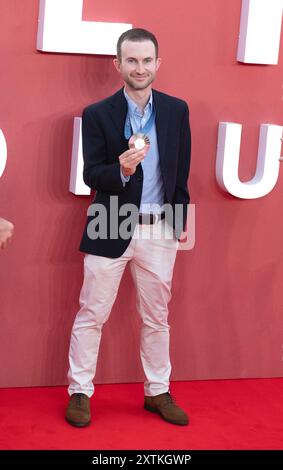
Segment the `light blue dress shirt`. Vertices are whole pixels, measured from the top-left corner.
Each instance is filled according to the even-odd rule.
[[[164,203],[165,192],[159,162],[159,156],[155,122],[151,129],[147,134],[150,140],[150,147],[144,159],[141,163],[144,175],[140,209],[139,210],[140,213],[161,213],[161,207]],[[139,107],[130,97],[124,87],[124,94],[128,104],[128,108],[131,125],[134,133],[140,132],[140,127],[144,127],[151,115],[152,111],[153,98],[152,91],[149,100],[143,112]],[[130,176],[124,176],[121,169],[121,178],[124,185],[130,178]],[[154,204],[158,204],[157,208]]]

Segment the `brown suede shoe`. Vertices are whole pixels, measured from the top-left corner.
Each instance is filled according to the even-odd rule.
[[[84,427],[89,425],[91,420],[90,404],[90,400],[88,396],[82,393],[75,393],[71,395],[68,406],[66,412],[66,420],[72,425],[78,427]]]
[[[144,408],[148,411],[159,413],[163,419],[171,423],[179,425],[188,425],[189,421],[187,414],[179,407],[175,403],[169,392],[168,392],[155,396],[144,396]]]

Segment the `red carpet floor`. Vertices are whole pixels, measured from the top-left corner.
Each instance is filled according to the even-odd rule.
[[[98,385],[92,400],[93,422],[88,428],[78,429],[71,426],[64,420],[65,407],[68,401],[67,387],[30,388],[0,389],[0,449],[90,449],[95,450],[116,449],[184,449],[188,450],[203,449],[283,449],[283,379],[274,379],[228,380],[206,381],[172,382],[171,392],[178,402],[190,415],[190,425],[184,427],[170,424],[162,420],[158,415],[143,410],[143,384],[130,384]]]

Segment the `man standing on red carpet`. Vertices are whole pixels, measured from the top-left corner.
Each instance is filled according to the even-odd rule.
[[[189,197],[187,182],[189,173],[191,144],[188,107],[185,101],[160,92],[151,87],[161,62],[158,53],[158,42],[153,34],[143,29],[136,28],[121,34],[117,44],[117,56],[113,62],[125,85],[113,95],[84,109],[82,121],[84,167],[83,175],[85,183],[97,192],[88,211],[88,217],[80,247],[84,254],[84,280],[80,295],[80,309],[76,316],[72,330],[69,354],[68,390],[70,398],[66,414],[67,422],[78,427],[86,426],[91,422],[90,399],[94,392],[94,380],[103,325],[109,317],[125,267],[129,263],[137,294],[137,309],[142,321],[140,355],[146,379],[144,386],[144,409],[157,413],[166,421],[180,425],[188,425],[188,416],[174,401],[169,390],[169,380],[171,369],[169,346],[168,304],[171,298],[171,285],[174,265],[181,234],[186,224]]]

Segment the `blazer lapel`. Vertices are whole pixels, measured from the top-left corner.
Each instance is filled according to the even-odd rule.
[[[168,133],[168,123],[169,119],[170,107],[167,100],[157,91],[153,89],[153,96],[154,104],[156,111],[156,129],[158,146],[160,161],[165,163],[166,144]]]
[[[110,116],[123,142],[127,141],[124,136],[124,127],[127,114],[128,108],[127,102],[123,92],[123,87],[118,92],[113,95],[110,102],[110,106],[109,110]]]

